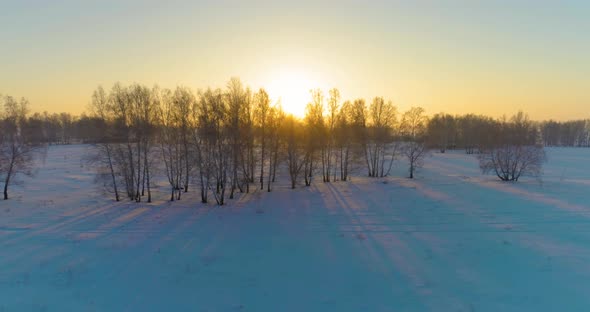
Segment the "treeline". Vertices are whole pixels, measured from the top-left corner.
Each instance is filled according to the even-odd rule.
[[[101,134],[96,130],[100,128],[102,120],[86,116],[88,115],[75,116],[69,113],[36,113],[26,115],[26,126],[36,142],[40,142],[51,145],[58,144],[87,143],[93,143],[97,141]]]
[[[103,126],[100,119],[90,117],[84,114],[80,116],[76,116],[69,113],[40,113],[36,112],[26,116],[27,127],[33,136],[35,141],[45,143],[49,145],[71,144],[78,143],[96,143],[101,136],[97,129]]]
[[[158,171],[158,164],[162,164],[170,189],[170,200],[179,200],[193,183],[200,193],[201,201],[206,204],[212,198],[221,206],[237,192],[249,192],[253,186],[272,191],[278,166],[286,166],[292,189],[300,183],[310,186],[315,179],[327,182],[349,179],[351,162],[363,158],[369,177],[382,177],[389,174],[397,157],[405,154],[410,162],[410,178],[419,166],[427,150],[424,143],[427,121],[423,108],[414,108],[400,116],[392,103],[377,96],[369,105],[363,99],[341,102],[338,89],[332,89],[326,97],[320,90],[312,90],[305,117],[301,119],[285,113],[279,104],[273,104],[265,90],[252,91],[236,78],[232,78],[224,89],[206,88],[195,93],[183,86],[173,90],[156,87],[150,88],[137,84],[126,86],[117,83],[107,92],[100,86],[92,96],[92,118],[96,120],[101,136],[97,139],[96,152],[92,160],[97,166],[102,183],[114,194],[116,200],[126,197],[134,201],[150,200],[154,173]]]
[[[432,116],[428,124],[428,143],[429,147],[435,148],[443,152],[447,149],[463,149],[469,154],[477,153],[486,146],[493,144],[495,140],[500,137],[498,134],[502,124],[502,119],[494,119],[486,116],[470,114],[454,116],[449,114],[440,113]],[[590,120],[578,120],[561,122],[553,121],[531,122],[531,126],[535,131],[528,140],[532,143],[538,143],[547,146],[578,147],[590,147]]]
[[[442,113],[436,114],[429,120],[427,132],[428,146],[438,150],[443,153],[448,149],[462,149],[468,154],[478,154],[490,147],[495,145],[503,139],[502,129],[507,120],[505,118],[499,119],[494,119],[490,117],[470,114],[456,116]],[[537,144],[539,139],[536,124],[529,121],[527,116],[527,121],[530,125],[530,132],[523,139],[531,145]],[[523,113],[519,113],[521,119],[525,117]]]
[[[87,160],[97,169],[97,179],[117,200],[152,201],[153,181],[165,179],[169,187],[170,200],[180,200],[183,193],[193,189],[198,192],[202,203],[214,202],[222,206],[238,192],[250,192],[253,187],[272,191],[279,168],[287,173],[291,188],[301,185],[309,186],[314,182],[348,181],[354,168],[364,170],[369,177],[384,177],[390,175],[397,161],[403,158],[408,166],[408,176],[412,179],[430,150],[464,149],[468,154],[477,154],[482,172],[494,172],[501,180],[516,181],[522,175],[540,176],[545,157],[542,145],[587,146],[587,123],[575,122],[532,122],[523,112],[508,118],[495,119],[473,114],[458,116],[440,113],[428,119],[423,108],[415,107],[401,113],[392,102],[383,98],[342,100],[338,89],[332,89],[326,95],[320,90],[311,90],[305,116],[300,118],[285,113],[279,103],[272,103],[265,89],[252,90],[233,77],[224,88],[208,88],[195,92],[185,86],[169,89],[135,84],[128,86],[117,83],[107,90],[99,86],[92,95],[89,113],[79,118],[66,114],[28,114],[28,100],[2,96],[4,109],[0,115],[0,177],[4,180],[5,198],[9,184],[20,174],[33,174],[33,160],[48,144],[91,143],[94,150]]]
[[[590,147],[590,120],[581,120],[560,122],[549,120],[551,121],[545,121],[540,123],[540,130],[543,142],[545,146],[556,146],[579,147]]]

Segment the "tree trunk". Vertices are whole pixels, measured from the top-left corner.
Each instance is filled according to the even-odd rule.
[[[136,192],[136,202],[140,202],[141,200],[140,190],[139,190],[141,179],[141,147],[140,140],[138,140],[137,145],[137,158],[138,156],[137,165],[137,182],[136,187],[137,185]]]
[[[7,200],[8,198],[8,189],[9,177],[8,175],[5,181],[4,190],[4,200]]]
[[[4,189],[4,200],[7,200],[8,198],[8,186],[10,182],[11,177],[13,172],[14,164],[14,152],[7,172],[6,175]]]
[[[188,192],[189,182],[189,165],[188,148],[186,135],[184,132],[183,137],[184,150],[185,158],[185,175],[184,188],[184,192]]]
[[[260,177],[260,181],[261,191],[264,187],[264,169],[265,163],[264,165],[265,155],[265,148],[264,131],[262,135],[261,152],[261,166]]]
[[[113,186],[115,194],[115,197],[117,202],[120,201],[117,185],[116,180],[116,178],[113,165],[112,162],[112,158],[110,148],[107,144],[105,147],[107,151],[107,156],[112,179]]]
[[[148,162],[147,153],[146,151],[145,157],[145,161],[144,159],[145,165],[145,173],[146,177],[145,177],[147,185],[147,189],[148,197],[147,202],[150,203],[151,203],[151,193],[150,180],[150,176]]]

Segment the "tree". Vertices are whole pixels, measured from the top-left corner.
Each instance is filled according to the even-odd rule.
[[[166,176],[170,186],[170,201],[180,200],[182,191],[184,188],[183,184],[186,164],[184,145],[182,134],[182,117],[180,116],[182,111],[177,104],[176,94],[169,90],[161,90],[161,96],[157,96],[159,105],[158,109],[159,137],[159,142],[161,153],[161,158],[164,164]]]
[[[136,190],[135,201],[140,202],[147,186],[148,202],[151,202],[151,190],[150,171],[152,163],[150,157],[153,146],[154,127],[156,118],[157,106],[151,91],[149,88],[137,84],[130,87],[128,91],[131,100],[132,128],[132,132],[136,147]]]
[[[155,101],[151,90],[144,86],[136,84],[126,88],[117,82],[111,89],[108,108],[112,115],[113,141],[118,143],[114,146],[113,154],[117,168],[118,174],[121,178],[123,186],[129,199],[139,202],[147,189],[147,201],[151,203],[151,184],[152,150],[154,142],[156,111]]]
[[[33,176],[34,162],[34,156],[40,146],[40,142],[35,142],[26,136],[26,125],[29,101],[23,98],[19,101],[10,96],[6,96],[2,98],[4,109],[4,117],[2,123],[2,130],[0,134],[0,176],[3,176],[4,183],[3,196],[4,200],[9,199],[8,192],[9,186],[14,182],[19,175]]]
[[[350,165],[349,161],[354,140],[354,132],[352,124],[352,104],[350,101],[346,101],[339,109],[334,132],[335,147],[338,151],[338,156],[340,172],[340,181],[347,181]]]
[[[238,177],[240,163],[244,166],[244,162],[241,162],[243,141],[241,140],[243,136],[240,132],[243,120],[242,115],[247,103],[249,106],[249,90],[245,90],[242,83],[239,78],[233,77],[227,84],[227,94],[226,92],[227,106],[226,116],[228,119],[227,126],[231,144],[231,172],[230,176],[231,182],[230,199],[234,199],[234,193],[236,188],[243,190]]]
[[[251,90],[247,87],[244,92],[240,112],[240,122],[238,128],[238,133],[240,138],[239,153],[239,166],[241,167],[242,175],[240,182],[246,187],[246,193],[249,193],[250,183],[254,183],[255,169],[256,165],[255,148],[255,109]],[[243,191],[243,186],[240,186],[240,191]]]
[[[494,172],[499,179],[503,181],[517,181],[523,175],[538,177],[542,174],[542,166],[546,160],[546,156],[542,145],[538,143],[538,132],[537,128],[528,118],[526,114],[519,112],[508,121],[502,120],[500,126],[500,135],[496,143],[485,150],[478,156],[480,168],[484,174]]]
[[[324,182],[330,182],[330,175],[333,174],[333,181],[336,181],[336,169],[331,167],[335,167],[336,159],[335,151],[336,129],[338,118],[338,113],[340,105],[340,93],[338,89],[334,88],[329,91],[330,96],[328,100],[328,110],[326,118],[326,127],[327,135],[325,158],[325,163]]]
[[[306,114],[304,122],[306,151],[304,166],[304,177],[306,187],[311,185],[313,173],[315,168],[314,165],[318,151],[320,152],[320,158],[322,165],[322,171],[323,181],[327,183],[326,170],[327,152],[326,147],[327,137],[324,116],[324,97],[322,92],[320,89],[310,90],[312,100],[306,105]]]
[[[306,143],[304,140],[305,133],[302,125],[294,116],[290,115],[286,117],[282,131],[284,141],[286,142],[287,163],[291,184],[291,188],[295,189],[302,168],[309,165],[309,151],[307,150]],[[308,185],[307,176],[306,178],[306,185]]]
[[[232,168],[233,134],[228,112],[229,109],[226,98],[220,89],[212,90],[207,88],[206,92],[199,92],[199,99],[198,110],[194,113],[197,115],[198,125],[197,131],[198,135],[198,163],[201,186],[201,197],[203,203],[207,202],[207,198],[208,190],[211,189],[216,201],[218,205],[224,205],[226,191],[228,184],[228,172],[233,172]],[[213,189],[212,184],[216,187]]]
[[[412,107],[411,109],[403,114],[401,126],[401,131],[405,140],[402,150],[403,156],[404,154],[409,163],[409,178],[414,178],[414,174],[417,169],[422,167],[424,158],[427,154],[428,150],[425,144],[424,139],[426,130],[427,118],[424,114],[424,109],[420,107]]]
[[[95,154],[90,156],[90,161],[97,166],[97,176],[103,183],[106,188],[114,193],[116,202],[120,200],[118,184],[118,179],[116,169],[117,165],[115,161],[115,151],[118,146],[114,137],[113,128],[107,125],[112,125],[113,121],[112,113],[109,109],[109,100],[108,96],[103,88],[100,85],[93,93],[90,109],[93,116],[103,121],[100,128],[101,136],[94,145]]]
[[[258,130],[258,136],[260,144],[260,175],[259,179],[260,185],[260,189],[264,189],[264,171],[266,158],[267,146],[267,136],[272,136],[272,133],[268,133],[268,128],[270,113],[271,112],[270,99],[267,92],[262,88],[254,95],[255,109],[255,118],[256,126]]]
[[[277,168],[281,153],[281,147],[285,139],[281,135],[281,128],[285,119],[285,115],[281,106],[280,103],[270,108],[268,115],[268,121],[266,127],[268,130],[268,161],[268,167],[267,190],[269,193],[271,190],[271,184],[275,182]],[[264,166],[264,162],[262,162],[260,166]]]
[[[199,177],[201,194],[201,203],[208,203],[208,194],[211,181],[215,172],[215,158],[214,153],[216,149],[219,129],[216,126],[213,114],[213,110],[215,106],[215,101],[221,101],[221,91],[218,90],[214,91],[208,89],[204,92],[199,92],[199,100],[193,111],[197,125],[197,129],[193,138],[193,144],[196,148],[197,152],[197,157],[196,162],[199,173]]]
[[[397,149],[397,145],[393,145],[393,150],[389,157],[389,164],[387,170],[385,168],[389,145],[393,142],[393,131],[396,121],[397,110],[391,101],[386,102],[382,97],[375,97],[369,108],[369,120],[368,139],[365,143],[365,149],[366,161],[369,173],[369,177],[383,177],[389,174],[396,156]]]
[[[194,130],[194,121],[192,113],[193,108],[196,102],[194,95],[189,88],[182,87],[177,87],[173,96],[173,115],[176,120],[179,133],[180,145],[182,153],[182,162],[180,165],[183,171],[183,178],[184,176],[183,186],[184,192],[188,192],[190,178],[194,162],[191,158],[194,153],[189,143],[192,131]]]

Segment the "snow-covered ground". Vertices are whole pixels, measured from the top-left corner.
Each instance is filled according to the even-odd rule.
[[[180,202],[167,202],[167,189],[160,189],[155,204],[114,203],[111,198],[97,192],[92,171],[81,162],[85,146],[59,146],[50,148],[46,160],[34,178],[23,178],[23,184],[12,189],[12,200],[0,202],[0,311],[588,311],[590,307],[590,149],[550,149],[543,180],[524,179],[518,183],[502,183],[479,173],[475,159],[460,152],[432,155],[414,181],[404,178],[405,168],[399,163],[394,177],[385,179],[353,178],[353,182],[315,183],[311,188],[287,189],[287,178],[271,193],[257,192],[241,196],[226,207],[202,206],[193,191]]]

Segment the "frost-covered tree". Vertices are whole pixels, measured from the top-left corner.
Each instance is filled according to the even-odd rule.
[[[485,173],[493,172],[501,181],[517,181],[522,176],[528,176],[539,177],[542,173],[542,166],[546,160],[546,156],[543,147],[538,141],[538,130],[535,124],[531,122],[526,114],[519,112],[509,120],[502,120],[500,124],[499,133],[494,144],[488,147],[478,156],[480,169]]]

